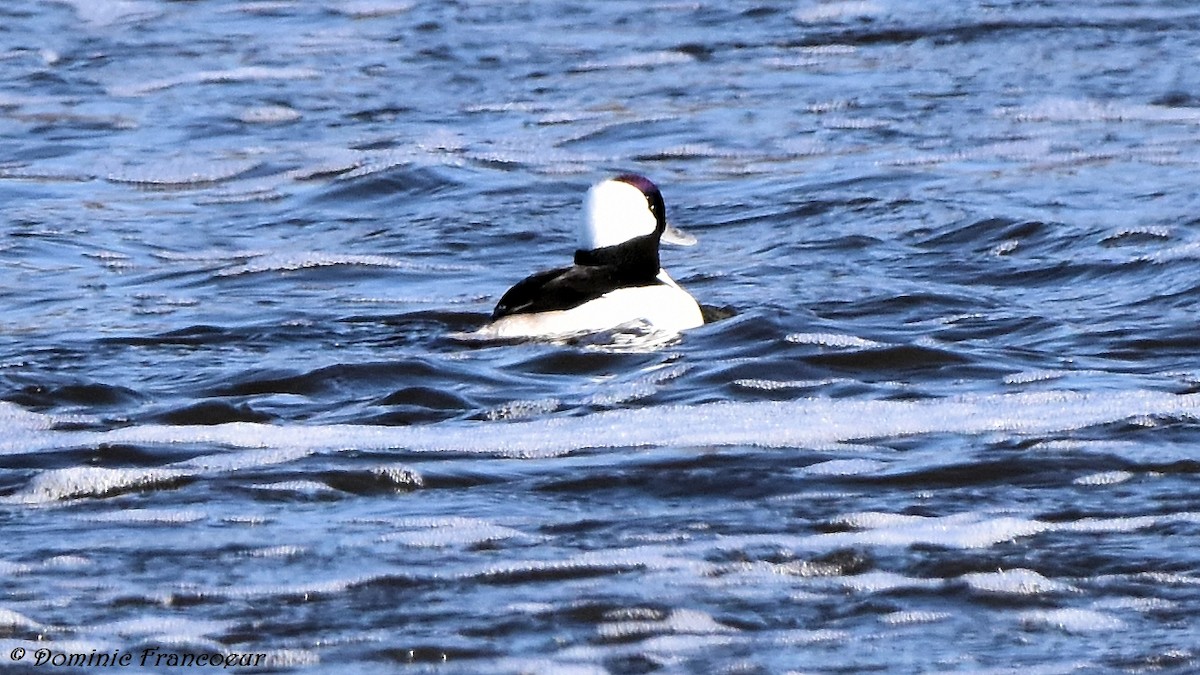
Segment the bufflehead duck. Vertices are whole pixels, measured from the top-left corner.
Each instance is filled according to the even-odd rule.
[[[659,265],[659,239],[688,245],[695,242],[667,225],[664,200],[653,182],[639,175],[625,174],[595,184],[586,195],[584,218],[578,233],[574,265],[534,274],[515,285],[502,296],[492,314],[490,322],[479,331],[485,336],[499,338],[553,337],[601,331],[643,321],[656,331],[675,333],[705,323],[699,306],[694,298],[676,284]]]

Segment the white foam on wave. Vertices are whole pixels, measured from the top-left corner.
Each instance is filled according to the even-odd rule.
[[[0,607],[0,629],[39,630],[43,628],[43,625],[15,611]]]
[[[1134,257],[1135,262],[1147,262],[1157,264],[1163,264],[1181,261],[1188,261],[1200,259],[1200,241],[1191,241],[1172,246],[1141,256]]]
[[[892,572],[878,570],[856,575],[840,576],[826,580],[826,583],[835,584],[853,592],[862,593],[885,593],[903,590],[925,590],[939,587],[942,582],[938,579],[923,579],[910,577]]]
[[[870,349],[885,346],[884,343],[849,335],[834,333],[794,333],[786,336],[785,340],[790,343],[815,345],[825,347],[859,349]]]
[[[13,494],[0,498],[0,503],[39,504],[86,497],[96,497],[142,489],[151,489],[200,475],[225,473],[241,469],[285,463],[312,453],[311,449],[266,449],[248,450],[201,456],[156,468],[114,468],[83,466],[47,470],[34,476],[24,488]],[[157,427],[161,431],[171,427]],[[186,513],[175,516],[186,517]]]
[[[302,117],[300,112],[288,106],[274,105],[268,105],[249,108],[244,110],[236,116],[239,121],[249,124],[279,124],[294,121]]]
[[[43,567],[47,569],[67,569],[80,570],[89,567],[93,565],[93,561],[86,557],[79,555],[68,554],[66,555],[59,555],[48,558],[43,562]]]
[[[886,118],[876,117],[858,117],[834,116],[823,118],[820,122],[821,126],[826,129],[852,131],[887,129],[895,126],[895,122]]]
[[[959,578],[972,590],[979,593],[990,595],[1027,597],[1068,592],[1078,592],[1077,588],[1065,583],[1048,578],[1035,571],[1027,569],[1013,569],[988,573],[970,573]]]
[[[1171,611],[1179,608],[1180,603],[1163,598],[1153,597],[1129,597],[1116,597],[1102,598],[1092,603],[1093,608],[1099,610],[1130,610],[1141,613]]]
[[[554,412],[562,405],[559,399],[550,398],[538,400],[519,400],[511,401],[491,409],[484,414],[488,420],[514,420],[531,418]]]
[[[939,622],[951,618],[951,614],[947,612],[940,612],[915,610],[913,611],[897,611],[886,614],[880,617],[881,622],[894,626],[903,626],[933,623]]]
[[[228,620],[196,620],[173,615],[152,615],[109,623],[102,626],[103,631],[127,637],[133,637],[164,642],[181,643],[202,641],[226,632],[235,626],[236,622]]]
[[[1129,532],[1175,523],[1195,524],[1200,522],[1200,514],[1189,512],[1179,512],[1155,516],[1150,515],[1129,517],[1103,518],[1085,518],[1075,521],[1055,524],[1055,529],[1073,532],[1092,533]]]
[[[1050,99],[1030,106],[1013,109],[1005,113],[1019,122],[1042,122],[1055,123],[1078,122],[1144,122],[1149,123],[1200,124],[1200,111],[1190,108],[1177,108],[1156,105],[1094,100]]]
[[[465,269],[457,266],[416,263],[396,257],[371,254],[349,254],[310,252],[294,253],[266,254],[249,260],[243,264],[217,272],[216,276],[229,277],[256,274],[268,272],[288,272],[333,267],[366,267],[428,271],[434,270],[447,271],[460,271]]]
[[[607,407],[649,397],[657,393],[663,385],[680,377],[692,369],[687,364],[666,364],[651,369],[629,380],[607,379],[594,383],[594,391],[583,398],[582,402],[586,405]]]
[[[825,534],[795,534],[774,533],[738,535],[649,544],[570,555],[555,559],[513,560],[501,565],[481,565],[456,574],[462,580],[492,579],[499,580],[582,574],[617,574],[634,569],[693,579],[704,585],[732,589],[752,588],[761,591],[765,586],[784,585],[794,589],[798,579],[809,589],[835,588],[861,594],[889,593],[899,590],[938,590],[949,584],[962,584],[977,593],[1004,597],[1037,597],[1077,593],[1076,587],[1025,569],[969,574],[954,579],[918,578],[879,569],[856,575],[805,560],[782,563],[753,562],[730,564],[711,561],[715,557],[762,547],[811,555],[847,548],[933,546],[962,549],[980,549],[1025,536],[1048,532],[1077,532],[1076,523],[1061,523],[966,512],[939,517],[926,517],[876,513],[861,514],[851,519],[872,525],[856,531]],[[1131,526],[1150,527],[1183,521],[1196,522],[1200,514],[1172,514],[1145,519],[1116,518],[1093,522],[1086,532],[1123,532]],[[1195,584],[1195,579],[1163,576],[1148,577],[1155,583]]]
[[[575,67],[577,71],[590,71],[628,69],[642,69],[691,63],[696,61],[696,57],[681,51],[668,50],[642,53],[635,53],[617,57],[607,60],[584,62]]]
[[[834,378],[799,380],[776,380],[760,378],[741,378],[731,382],[734,386],[746,389],[769,391],[776,391],[788,389],[812,389],[833,384],[840,380]]]
[[[857,530],[820,535],[826,545],[849,546],[860,545],[883,546],[909,546],[925,544],[964,549],[985,548],[999,543],[1037,534],[1055,528],[1055,524],[1011,516],[989,517],[985,514],[968,512],[939,517],[912,516],[882,513],[853,514],[840,519]]]
[[[582,449],[634,447],[690,447],[739,446],[812,448],[853,441],[934,433],[980,434],[985,433],[1036,434],[1067,431],[1146,415],[1195,416],[1200,412],[1200,396],[1138,390],[1098,392],[1045,391],[995,395],[973,395],[913,401],[828,399],[811,398],[785,402],[745,402],[651,407],[608,411],[577,417],[554,417],[509,423],[458,422],[406,427],[359,425],[276,425],[241,422],[202,426],[137,425],[105,431],[51,431],[52,419],[33,413],[20,413],[12,406],[0,406],[0,414],[16,420],[20,443],[9,442],[7,429],[0,441],[0,452],[18,454],[110,444],[194,444],[300,452],[377,449],[398,449],[426,453],[460,453],[529,458],[558,456]],[[197,458],[187,465],[221,461],[238,464],[251,458],[223,456],[227,459]]]
[[[1076,485],[1097,486],[1105,486],[1117,484],[1125,482],[1135,477],[1133,473],[1121,470],[1114,470],[1116,471],[1100,472],[1091,474],[1077,478],[1071,482]]]
[[[338,491],[326,484],[315,480],[291,480],[249,485],[250,489],[261,493],[274,494],[287,494],[314,498],[337,495]]]
[[[34,504],[81,497],[101,496],[118,492],[165,485],[186,475],[182,472],[169,469],[145,469],[90,467],[71,467],[45,471],[37,475],[18,493],[2,498],[0,502]]]
[[[689,143],[685,144],[667,147],[655,151],[654,155],[659,158],[668,159],[709,159],[750,160],[759,159],[764,156],[761,151],[730,148],[724,148],[708,143]]]
[[[984,512],[965,512],[933,517],[876,512],[843,515],[834,522],[853,528],[849,531],[806,535],[756,534],[723,537],[717,542],[702,540],[673,544],[671,548],[647,546],[611,553],[615,557],[629,562],[636,560],[644,567],[670,568],[699,563],[681,563],[679,555],[690,555],[701,559],[709,555],[713,547],[725,551],[740,551],[769,546],[814,553],[857,547],[877,547],[900,548],[916,546],[933,546],[958,549],[981,549],[1035,535],[1060,532],[1092,534],[1119,533],[1200,522],[1200,514],[1188,512],[1150,516],[1055,522]],[[1023,582],[1031,588],[1037,585],[1034,578],[1021,572],[963,578],[963,582],[981,591],[1008,589],[1008,594],[1015,594]],[[858,575],[853,582],[864,589],[925,584],[925,580],[887,579]],[[823,571],[807,565],[775,568],[781,574],[820,577]],[[1059,582],[1046,580],[1041,582],[1048,589]]]
[[[856,21],[875,18],[882,14],[883,8],[875,2],[848,0],[843,1],[823,2],[812,6],[799,9],[792,13],[793,20],[801,24]]]
[[[207,514],[201,511],[191,510],[157,509],[123,509],[119,511],[86,515],[82,519],[89,522],[108,523],[130,523],[140,525],[179,525],[197,522],[207,518]]]
[[[649,397],[658,392],[659,387],[650,383],[622,383],[605,387],[600,391],[584,398],[582,402],[587,405],[607,407]]]
[[[1200,577],[1166,572],[1150,571],[1136,574],[1135,579],[1143,579],[1152,583],[1161,585],[1178,586],[1200,586]]]
[[[1126,624],[1121,620],[1113,615],[1093,610],[1068,608],[1049,610],[1034,610],[1020,613],[1019,620],[1025,627],[1033,629],[1056,629],[1070,634],[1117,631],[1124,628]]]
[[[1024,371],[1005,376],[1002,381],[1008,385],[1023,385],[1061,379],[1073,374],[1069,371],[1061,370],[1049,370],[1043,369],[1041,370]]]
[[[397,523],[404,530],[382,536],[381,541],[392,541],[416,548],[441,548],[475,546],[513,538],[528,538],[522,531],[477,518],[454,517],[448,518],[410,519]]]
[[[811,465],[802,469],[801,473],[810,475],[829,476],[849,476],[866,475],[878,473],[888,468],[889,464],[881,461],[864,458],[855,458],[853,459],[840,459],[830,460]]]
[[[196,426],[142,425],[103,431],[54,431],[55,418],[22,411],[10,405],[0,406],[0,415],[14,422],[0,434],[0,454],[24,454],[117,444],[218,446],[226,450],[154,468],[72,467],[45,471],[35,476],[24,488],[1,499],[10,503],[40,503],[154,487],[191,477],[289,462],[309,454],[359,450],[402,450],[415,453],[450,453],[515,458],[541,458],[559,456],[584,449],[647,447],[717,447],[734,446],[820,448],[856,441],[934,433],[978,434],[983,433],[1035,434],[1067,431],[1146,415],[1197,415],[1200,395],[1177,395],[1148,391],[1082,393],[1051,391],[1000,395],[973,395],[934,400],[904,401],[804,399],[787,402],[719,403],[605,411],[578,417],[555,417],[509,422],[455,422],[407,427],[356,425],[280,426],[246,422]],[[868,514],[858,514],[850,525],[868,531],[822,535],[880,544],[936,540],[952,546],[980,546],[1033,533],[1051,525],[1011,519],[964,523],[910,520],[907,533],[883,528]]]
[[[678,609],[662,617],[642,618],[638,617],[602,623],[597,629],[600,636],[605,639],[626,641],[651,635],[678,634],[706,635],[735,632],[732,628],[718,622],[709,614],[696,610]]]
[[[4,438],[11,434],[20,434],[48,430],[54,427],[59,421],[57,417],[28,411],[10,402],[0,401],[0,429],[4,429]],[[0,452],[2,452],[3,440],[0,440]]]

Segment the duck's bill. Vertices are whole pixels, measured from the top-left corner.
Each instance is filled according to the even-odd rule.
[[[663,242],[681,246],[694,246],[697,242],[697,238],[668,223],[660,239]]]

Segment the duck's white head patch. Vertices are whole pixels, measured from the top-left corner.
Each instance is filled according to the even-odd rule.
[[[660,215],[654,212],[650,198],[639,186],[618,178],[606,180],[595,185],[588,192],[585,203],[584,221],[579,231],[578,246],[579,250],[592,250],[620,244],[635,238],[660,232]]]

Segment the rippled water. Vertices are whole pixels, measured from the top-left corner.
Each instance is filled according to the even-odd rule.
[[[518,2],[21,0],[0,6],[0,470],[0,664],[35,670],[35,653],[263,654],[260,670],[389,673],[401,666],[447,672],[1188,672],[1200,665],[1200,550],[1198,306],[1200,114],[1200,10],[1191,2],[672,2]],[[673,220],[700,238],[699,247],[663,251],[668,270],[699,299],[735,314],[658,346],[609,334],[565,344],[477,344],[455,336],[482,323],[502,291],[529,272],[568,261],[583,192],[594,179],[632,169],[661,185]]]

